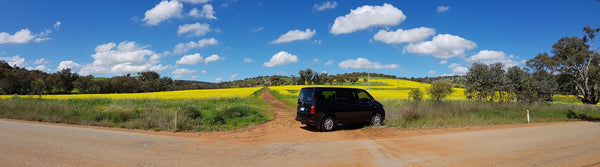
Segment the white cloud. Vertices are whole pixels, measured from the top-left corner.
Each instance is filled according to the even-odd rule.
[[[263,63],[263,66],[270,67],[272,67],[280,65],[286,65],[292,63],[298,62],[298,56],[290,54],[290,53],[283,51],[281,51],[274,55],[273,55],[269,62],[267,62]]]
[[[173,0],[169,1],[163,0],[153,8],[145,12],[145,16],[143,20],[141,20],[147,23],[145,24],[152,25],[157,25],[161,22],[168,20],[171,18],[177,18],[182,16],[181,13],[183,10],[183,5],[176,0]]]
[[[452,73],[452,75],[464,75],[468,72],[468,68],[460,66],[456,66],[458,67],[453,68]]]
[[[506,68],[513,67],[511,66],[516,66],[522,62],[520,61],[516,61],[512,60],[514,57],[514,55],[506,55],[504,52],[500,51],[486,50],[482,50],[477,54],[472,56],[466,59],[467,62],[475,63],[475,62],[487,64],[491,64],[499,62],[504,64]]]
[[[194,65],[200,63],[202,63],[204,60],[202,56],[198,53],[194,53],[196,54],[187,55],[183,56],[183,57],[176,61],[176,65],[177,64]]]
[[[0,44],[10,44],[8,43],[17,44],[24,44],[29,42],[35,38],[35,34],[34,36],[29,29],[22,29],[12,34],[14,35],[10,35],[9,33],[4,32],[0,32]]]
[[[216,39],[212,38],[208,39],[202,39],[197,42],[191,41],[187,43],[180,43],[175,46],[174,51],[175,54],[180,54],[185,53],[191,49],[196,48],[201,48],[209,45],[213,45],[217,44],[218,41]]]
[[[286,33],[282,35],[277,39],[271,42],[272,44],[276,44],[290,42],[297,40],[307,40],[309,39],[316,34],[316,30],[306,29],[305,31],[299,30],[291,30]]]
[[[48,37],[46,37],[54,31],[51,29],[47,29],[43,31],[38,34],[33,34],[29,29],[25,28],[20,30],[16,32],[12,35],[6,32],[0,32],[0,45],[3,44],[24,44],[28,43],[32,41],[39,42],[40,42],[52,39]],[[57,21],[53,26],[54,30],[58,30],[60,26],[61,22]]]
[[[173,74],[178,75],[189,75],[193,74],[198,70],[191,70],[183,68],[180,68],[175,70],[171,73]]]
[[[203,5],[203,6],[201,11],[196,8],[194,8],[189,12],[189,16],[196,18],[202,18],[214,20],[218,19],[214,16],[215,13],[212,5],[208,4]]]
[[[313,61],[314,62],[319,62],[320,60],[318,58],[314,58]]]
[[[179,0],[179,1],[188,3],[197,4],[203,4],[208,2],[211,0]]]
[[[431,76],[432,76],[436,75],[436,71],[432,70],[430,70],[429,72],[428,70],[428,75]]]
[[[160,71],[165,69],[169,66],[164,66],[159,64],[160,55],[151,50],[145,49],[150,46],[139,46],[135,41],[123,41],[117,45],[113,42],[99,45],[96,48],[96,54],[91,55],[94,60],[93,64],[87,64],[81,68],[80,74],[84,75],[93,74],[113,74],[122,75],[130,73],[135,73],[145,71]]]
[[[37,60],[33,63],[38,65],[41,64],[47,64],[48,62],[49,61],[45,60],[45,58],[41,58]]]
[[[440,64],[447,64],[449,62],[446,60],[442,60],[441,59]]]
[[[453,69],[460,66],[460,64],[455,63],[451,63],[448,67],[448,68]]]
[[[72,61],[61,61],[59,64],[58,69],[57,67],[56,71],[60,71],[64,69],[68,69],[66,68],[72,69],[77,67],[81,67],[80,66],[79,64]]]
[[[321,11],[329,9],[333,9],[337,7],[338,5],[336,1],[330,2],[331,1],[327,1],[325,2],[324,2],[319,5],[320,4],[315,4],[314,7],[317,11]]]
[[[211,31],[210,26],[209,24],[203,23],[202,24],[198,23],[193,23],[195,24],[188,24],[180,25],[178,29],[177,34],[180,35],[188,33],[193,36],[202,36]]]
[[[220,78],[215,78],[214,81],[219,82],[223,81],[223,78],[218,77]]]
[[[8,57],[0,57],[0,60],[2,60],[9,64],[9,65],[14,66],[23,67],[27,65],[25,62],[25,58],[22,58],[18,55],[14,55],[16,56]]]
[[[250,58],[243,58],[243,61],[247,63],[250,63],[254,61]]]
[[[214,62],[220,60],[224,60],[225,58],[226,57],[221,57],[215,54],[214,54],[206,58],[205,59],[205,64],[208,64],[210,62]]]
[[[348,15],[342,16],[336,18],[330,32],[335,35],[351,33],[358,30],[361,30],[376,26],[394,26],[399,24],[407,18],[402,11],[389,4],[385,3],[384,5],[380,6],[373,6],[365,5],[352,10]]]
[[[208,72],[206,70],[202,70],[201,72],[202,74],[206,74]]]
[[[233,80],[238,77],[238,74],[234,74],[230,75],[230,76],[229,80]]]
[[[55,30],[59,30],[60,29],[60,25],[63,24],[59,21],[58,21],[53,25],[53,29]]]
[[[331,65],[335,62],[332,60],[330,60],[326,62],[325,65]]]
[[[260,31],[264,29],[264,27],[260,27],[256,28],[249,31],[254,32]]]
[[[322,44],[322,40],[315,40],[314,39],[313,44],[320,45]]]
[[[448,11],[450,8],[451,7],[445,6],[438,6],[437,8],[437,12],[440,13]]]
[[[48,72],[50,71],[50,67],[49,69],[46,65],[39,65],[35,67],[34,70],[36,70]]]
[[[412,43],[425,41],[425,39],[431,36],[435,35],[435,29],[431,28],[421,27],[420,28],[416,28],[408,30],[397,29],[396,31],[391,31],[381,30],[373,36],[374,40],[383,42],[389,44]]]
[[[477,47],[476,43],[473,42],[460,37],[448,34],[441,34],[434,36],[432,41],[429,41],[417,43],[412,43],[406,46],[404,50],[410,53],[424,54],[431,55],[437,58],[446,59],[458,56],[464,56],[466,51]]]
[[[383,65],[380,63],[376,62],[372,62],[365,58],[358,58],[356,59],[350,59],[339,63],[339,67],[343,68],[343,69],[347,68],[364,69],[370,68],[373,69],[395,69],[399,67],[398,65],[394,64]]]

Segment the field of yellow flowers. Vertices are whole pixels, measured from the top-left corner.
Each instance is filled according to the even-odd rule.
[[[120,99],[158,99],[169,100],[192,99],[222,98],[235,97],[248,97],[257,91],[261,89],[261,87],[253,87],[249,88],[238,88],[216,89],[189,90],[177,91],[156,92],[144,93],[130,93],[108,94],[82,94],[60,95],[42,95],[41,97],[44,99],[93,99],[97,98]],[[36,98],[40,96],[36,95],[0,95],[0,99],[4,99],[13,97],[30,98]]]
[[[429,96],[426,92],[426,89],[430,87],[430,84],[423,83],[399,79],[371,79],[371,83],[383,83],[388,85],[376,84],[378,86],[370,86],[370,94],[375,98],[383,100],[388,99],[408,99],[408,94],[411,90],[416,88],[421,90],[423,92],[424,98],[429,98]],[[291,96],[298,96],[300,89],[304,87],[339,87],[358,88],[368,90],[369,88],[368,86],[347,86],[325,85],[289,85],[285,86],[273,86],[269,87],[272,91],[276,91],[278,93],[282,95]],[[460,88],[453,88],[454,92],[447,98],[452,99],[466,99],[464,93],[464,89]]]

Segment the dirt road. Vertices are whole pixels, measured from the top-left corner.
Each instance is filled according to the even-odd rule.
[[[253,127],[235,131],[207,133],[180,133],[160,132],[39,123],[9,120],[0,120],[0,166],[318,166],[517,166],[600,166],[600,123],[585,122],[457,128],[422,130],[401,130],[392,128],[370,129],[356,129],[348,128],[328,133],[314,132],[293,120],[295,113],[293,107],[288,106],[265,92],[263,96],[272,110],[279,113],[273,121]]]

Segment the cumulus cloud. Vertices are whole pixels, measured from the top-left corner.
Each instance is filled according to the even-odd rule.
[[[440,64],[447,64],[449,62],[446,60],[442,60],[441,59]]]
[[[317,11],[321,11],[329,9],[333,9],[337,7],[338,5],[336,1],[331,2],[329,1],[325,1],[327,2],[323,2],[319,5],[320,4],[315,4],[314,7]]]
[[[9,65],[14,66],[22,67],[26,66],[25,59],[26,58],[22,58],[18,55],[14,55],[16,56],[8,57],[0,57],[0,60],[2,60],[9,64]]]
[[[285,65],[298,62],[298,56],[290,54],[290,53],[283,51],[281,51],[274,55],[273,55],[270,61],[263,63],[263,66],[268,67],[272,67],[280,65]]]
[[[177,32],[178,35],[186,34],[186,33],[191,35],[192,36],[202,36],[211,31],[210,26],[209,24],[203,23],[202,24],[198,23],[193,23],[195,24],[188,24],[180,25]]]
[[[394,64],[383,65],[380,63],[376,62],[372,62],[365,58],[359,58],[355,59],[350,59],[339,63],[339,67],[344,69],[348,68],[363,69],[371,68],[372,69],[395,69],[399,67],[398,65]]]
[[[229,80],[233,80],[238,77],[238,74],[234,74],[230,75],[230,76]]]
[[[501,51],[485,50],[481,50],[480,52],[466,59],[467,62],[475,63],[476,62],[480,63],[489,64],[497,63],[499,62],[504,64],[506,68],[519,65],[520,61],[514,61],[514,55],[507,55],[503,52]]]
[[[50,70],[50,68],[45,65],[39,65],[34,68],[32,69],[36,70],[49,72]]]
[[[163,0],[153,8],[145,12],[145,16],[143,20],[141,20],[147,23],[145,24],[152,25],[157,25],[161,22],[168,20],[171,18],[177,18],[182,16],[181,14],[183,10],[183,6],[179,1],[175,0],[168,1],[164,0]]]
[[[38,65],[41,64],[47,64],[48,62],[49,61],[45,60],[45,58],[41,58],[37,60],[33,63]]]
[[[243,61],[247,63],[250,63],[254,61],[250,58],[243,58]]]
[[[214,62],[220,60],[224,60],[225,58],[226,57],[221,57],[215,54],[214,54],[206,58],[205,59],[205,64],[207,64],[211,62]]]
[[[272,44],[276,44],[290,42],[297,40],[307,40],[309,39],[316,34],[316,30],[306,29],[305,31],[299,30],[291,30],[286,33],[282,35],[277,39],[271,42]]]
[[[209,45],[213,45],[217,44],[218,41],[216,39],[212,38],[208,39],[202,39],[197,42],[191,41],[187,43],[180,43],[175,46],[174,51],[175,54],[181,54],[185,53],[191,49],[196,48],[201,48]]]
[[[441,34],[434,36],[432,41],[429,41],[417,43],[412,43],[406,46],[404,50],[410,53],[423,54],[431,55],[437,58],[446,59],[459,56],[464,56],[466,51],[477,47],[476,43],[473,42],[460,37],[448,34]]]
[[[436,71],[432,70],[430,70],[429,72],[428,70],[428,75],[431,76],[432,76],[436,75]]]
[[[179,0],[179,1],[188,3],[197,4],[203,4],[208,2],[211,0]]]
[[[438,6],[437,8],[437,12],[440,13],[448,11],[450,8],[451,7],[445,6]]]
[[[37,34],[33,34],[29,29],[25,28],[18,31],[11,35],[10,33],[4,32],[0,32],[0,45],[3,44],[24,44],[28,43],[32,41],[39,42],[45,41],[50,39],[52,39],[46,36],[49,36],[53,31],[54,30],[59,30],[61,23],[62,22],[58,21],[53,25],[53,29],[47,29]]]
[[[58,69],[57,67],[56,71],[60,71],[64,69],[68,69],[67,68],[71,69],[76,68],[81,66],[79,64],[72,61],[61,61],[59,64]]]
[[[133,41],[124,41],[118,44],[112,42],[99,45],[95,48],[96,53],[91,55],[94,60],[93,64],[88,64],[82,67],[80,73],[84,75],[93,74],[113,74],[122,75],[130,73],[135,73],[145,71],[161,71],[169,67],[158,64],[161,56],[153,51],[145,48],[150,46],[141,46]]]
[[[189,12],[189,16],[200,19],[201,18],[209,19],[214,20],[218,19],[214,16],[215,13],[212,5],[208,4],[204,4],[206,5],[203,5],[202,10],[196,9],[198,8],[194,8]]]
[[[389,44],[412,43],[421,42],[425,41],[425,39],[430,37],[431,36],[435,35],[435,29],[431,28],[421,27],[420,28],[416,28],[408,30],[405,30],[399,29],[395,31],[391,31],[381,30],[373,36],[373,39],[377,41],[383,42]]]
[[[452,69],[452,75],[464,75],[468,72],[468,68],[460,66],[458,66]]]
[[[179,68],[175,70],[171,73],[173,74],[178,75],[189,75],[193,74],[198,70],[191,70],[183,68]]]
[[[348,15],[342,16],[336,18],[330,32],[335,35],[351,33],[360,30],[366,29],[370,27],[381,26],[393,26],[399,24],[407,18],[402,11],[389,4],[385,3],[384,5],[380,6],[373,6],[365,5],[352,10]]]
[[[220,78],[215,78],[214,80],[215,82],[219,82],[223,81],[223,78],[219,77]]]
[[[193,65],[200,63],[202,63],[204,60],[202,56],[198,53],[194,53],[196,54],[187,55],[183,56],[183,57],[176,61],[176,64]]]
[[[331,65],[335,62],[332,60],[330,60],[326,62],[325,65]]]

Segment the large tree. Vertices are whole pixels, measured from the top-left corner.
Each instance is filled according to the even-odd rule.
[[[540,54],[533,59],[528,61],[527,65],[533,68],[537,72],[541,70],[545,70],[551,74],[558,74],[558,84],[559,88],[562,92],[572,94],[584,104],[597,104],[600,99],[600,54],[598,54],[599,47],[594,49],[594,39],[600,30],[600,28],[593,29],[589,27],[585,27],[584,30],[585,34],[583,38],[575,37],[564,37],[560,39],[552,46],[553,48],[552,52],[554,55],[550,57],[545,53]]]

